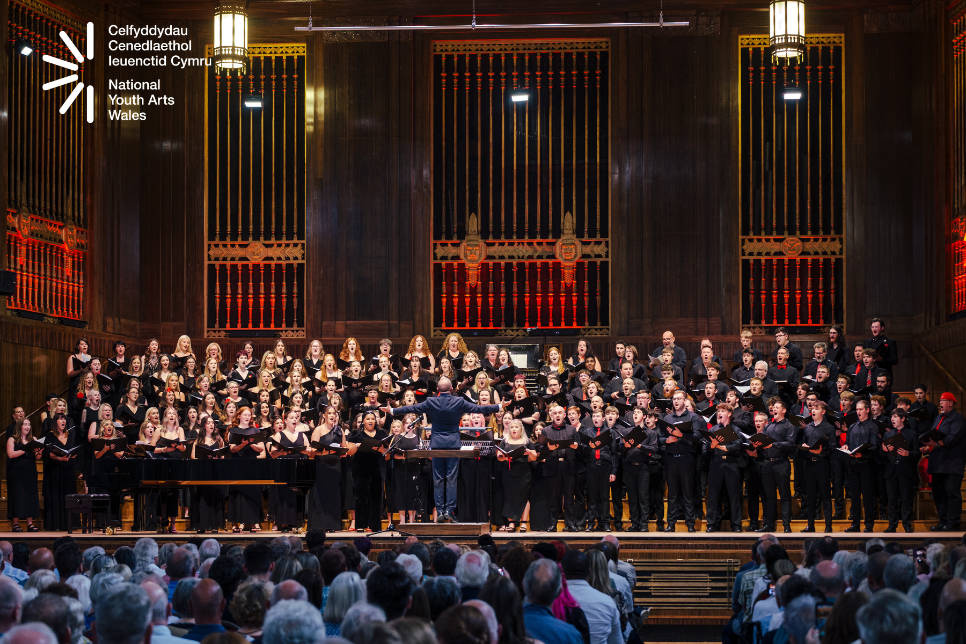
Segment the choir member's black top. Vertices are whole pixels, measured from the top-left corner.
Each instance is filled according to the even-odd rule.
[[[853,355],[848,346],[844,344],[844,343],[837,347],[833,347],[830,343],[827,343],[827,359],[835,363],[838,367],[838,371],[843,372],[846,370]]]
[[[786,381],[797,385],[799,380],[799,370],[790,364],[782,365],[777,365],[777,364],[768,370],[768,377],[770,378],[775,382]]]
[[[837,445],[835,433],[835,428],[824,419],[819,425],[815,425],[813,421],[807,423],[803,429],[803,442],[809,446],[817,449],[816,443],[822,442],[820,454],[807,453],[805,457],[828,457],[832,450],[836,449]]]
[[[754,355],[753,364],[759,361],[764,359],[764,355],[761,351],[754,347],[750,347]],[[740,349],[733,355],[733,360],[743,366],[743,360],[742,358],[744,350]]]
[[[677,366],[683,370],[687,362],[686,355],[682,347],[677,346],[673,347],[672,365]],[[654,352],[650,355],[655,358],[660,359],[662,353],[664,348],[663,344],[656,348]]]
[[[360,448],[353,457],[352,462],[353,471],[362,472],[374,473],[378,471],[381,463],[384,459],[384,455],[377,451],[364,451]],[[347,442],[352,443],[361,444],[365,438],[373,438],[379,440],[383,440],[389,435],[386,431],[377,428],[374,434],[371,436],[361,429],[352,431],[347,438]]]
[[[754,377],[754,365],[746,368],[743,364],[733,369],[731,377],[737,382],[745,382]]]
[[[849,429],[847,435],[847,447],[852,450],[863,445],[869,445],[868,449],[859,453],[859,459],[864,460],[869,459],[879,447],[880,441],[879,425],[870,419],[865,421],[859,421],[853,424]]]
[[[894,340],[887,338],[883,333],[877,336],[866,340],[863,344],[863,348],[870,348],[875,350],[882,356],[882,360],[876,362],[876,365],[886,370],[891,374],[893,366],[897,365],[898,359],[897,344]]]
[[[661,461],[660,444],[660,431],[656,428],[650,429],[645,426],[638,426],[642,428],[646,435],[644,439],[639,443],[627,448],[623,446],[623,440],[620,444],[620,451],[625,464],[634,465],[646,465],[650,463],[658,463]],[[627,432],[634,431],[631,427]]]
[[[776,441],[763,450],[763,456],[767,459],[774,459],[787,458],[795,448],[795,439],[797,431],[796,427],[790,423],[786,418],[784,420],[767,424],[763,433]]]
[[[726,450],[716,449],[711,450],[711,444],[710,440],[705,440],[704,445],[704,449],[712,453],[712,460],[728,461],[741,454],[742,448],[742,440],[739,433],[737,440],[719,445],[719,447],[724,446]],[[724,428],[724,425],[717,424],[712,427],[711,431],[718,431]],[[733,425],[732,429],[737,431]]]
[[[966,420],[960,412],[953,410],[948,413],[941,414],[934,420],[932,428],[944,433],[943,445],[937,447],[932,458],[936,459],[935,464],[931,463],[930,471],[939,474],[962,474],[966,465],[966,459],[963,452],[963,440],[966,435]]]
[[[670,456],[677,455],[694,455],[698,453],[701,439],[700,430],[706,428],[707,424],[702,417],[685,409],[679,416],[673,412],[666,415],[663,420],[671,424],[690,421],[692,431],[688,432],[686,427],[681,430],[683,437],[672,443],[667,443],[668,435],[662,430],[661,443],[665,448],[665,453]]]
[[[544,473],[548,476],[554,476],[561,466],[566,474],[571,475],[575,473],[575,450],[569,447],[562,446],[552,451],[546,450],[547,455],[545,460]],[[575,439],[577,432],[575,428],[569,425],[558,427],[552,424],[546,426],[543,430],[543,435],[550,440],[560,440]]]
[[[814,380],[816,378],[818,367],[822,365],[827,366],[829,373],[829,381],[834,382],[838,375],[838,365],[826,357],[823,361],[812,360],[806,365],[802,373],[803,376],[808,376]]]
[[[900,473],[907,476],[916,475],[916,467],[919,457],[919,443],[916,431],[910,427],[904,427],[901,431],[892,427],[882,435],[883,441],[888,440],[900,433],[908,446],[909,456],[900,456],[897,449],[886,453],[885,470],[886,478]]]

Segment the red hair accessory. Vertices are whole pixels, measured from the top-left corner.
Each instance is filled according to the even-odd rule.
[[[79,391],[76,395],[78,399],[84,399],[84,394],[80,392]]]

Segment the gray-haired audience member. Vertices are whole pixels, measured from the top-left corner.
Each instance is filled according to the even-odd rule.
[[[199,548],[199,558],[202,563],[208,559],[217,558],[220,554],[220,546],[217,540],[210,538],[204,540]]]
[[[189,622],[193,621],[193,615],[190,604],[190,599],[192,590],[197,583],[199,583],[200,579],[181,579],[176,587],[171,601],[173,613],[183,622]]]
[[[810,595],[804,595],[795,599],[785,608],[783,625],[789,637],[789,644],[805,644],[808,631],[816,625],[816,599]]]
[[[859,586],[867,577],[867,566],[868,556],[862,552],[852,552],[847,556],[844,568],[845,577],[849,588],[853,591],[858,590]]]
[[[336,625],[342,624],[345,617],[350,608],[366,597],[366,584],[356,572],[343,572],[336,576],[329,589],[328,599],[323,612],[324,623]]]
[[[489,557],[484,551],[472,550],[462,555],[456,566],[455,575],[459,583],[464,602],[476,598],[489,575]]]
[[[111,587],[99,594],[95,606],[95,620],[92,629],[95,635],[97,644],[140,644],[145,641],[150,629],[151,605],[148,594],[143,588],[129,584],[120,584]]]
[[[4,576],[0,576],[0,634],[5,633],[20,621],[23,594],[21,588],[15,581],[8,577]]]
[[[263,644],[315,644],[324,640],[325,632],[321,615],[318,609],[306,601],[292,600],[284,600],[270,608],[266,615],[263,626],[262,640]]]
[[[433,621],[448,608],[461,603],[462,599],[460,589],[453,577],[430,577],[421,585],[427,596],[430,608],[430,616]],[[444,548],[441,552],[449,550]]]
[[[107,592],[112,587],[123,583],[123,579],[120,574],[112,572],[106,572],[95,575],[91,585],[90,596],[92,604],[95,608],[101,596]]]
[[[158,544],[154,539],[145,537],[137,540],[134,547],[135,562],[136,566],[135,571],[145,569],[149,566],[157,564],[159,552]]]
[[[387,619],[383,610],[377,606],[372,605],[365,602],[359,602],[352,606],[346,613],[341,623],[340,636],[354,642],[358,630],[364,625],[370,622],[383,622]]]
[[[82,606],[80,601],[71,597],[62,597],[67,606],[70,613],[71,644],[78,644],[83,636],[85,628],[85,611],[82,610]]]
[[[401,554],[396,558],[395,562],[403,566],[407,573],[416,585],[421,585],[423,581],[423,565],[419,558],[413,555],[405,554]]]
[[[88,611],[91,605],[90,594],[91,580],[84,575],[72,575],[65,583],[76,590],[78,594],[78,600],[81,604],[84,614]]]
[[[922,641],[923,629],[919,606],[903,594],[891,589],[884,589],[874,594],[869,602],[858,611],[856,618],[858,628],[863,644],[884,644],[903,643],[916,644]]]
[[[163,569],[166,569],[168,563],[171,555],[179,546],[175,543],[169,542],[160,546],[157,557],[157,565]]]
[[[102,572],[110,572],[117,564],[117,562],[113,556],[105,554],[97,556],[93,561],[91,569],[91,579]]]
[[[83,567],[85,575],[92,576],[91,570],[92,570],[94,560],[100,556],[106,554],[104,548],[98,546],[94,546],[84,550],[82,554],[83,562]]]
[[[35,570],[28,578],[24,584],[24,591],[34,589],[39,593],[52,584],[57,582],[57,575],[53,570]]]
[[[308,601],[308,592],[301,584],[293,580],[286,580],[274,586],[271,595],[270,606],[274,606],[284,601],[294,600],[297,601]]]
[[[917,583],[917,572],[915,563],[911,558],[904,554],[898,554],[892,555],[886,564],[883,576],[886,588],[892,589],[905,594]]]
[[[211,558],[204,561],[203,562],[200,567],[198,573],[200,579],[204,579],[208,578],[210,570],[216,559],[217,558]]]
[[[38,622],[31,622],[17,625],[10,629],[3,637],[4,644],[58,644],[57,639],[53,631],[45,624]]]

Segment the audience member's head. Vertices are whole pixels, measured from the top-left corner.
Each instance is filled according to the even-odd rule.
[[[334,579],[340,574],[347,571],[346,557],[341,550],[334,548],[329,548],[322,553],[320,559],[320,565],[322,577],[326,586],[331,585]]]
[[[386,616],[384,612],[380,607],[361,601],[349,607],[341,622],[340,635],[351,642],[357,642],[356,638],[359,631],[367,624],[371,622],[386,622]]]
[[[340,545],[333,544],[333,547],[337,547],[342,552],[345,557],[346,561],[347,570],[353,572],[360,572],[362,561],[362,557],[359,551],[354,545],[341,542],[335,542]]]
[[[323,618],[326,623],[341,624],[349,608],[366,598],[366,587],[357,572],[345,572],[338,575],[330,585],[328,597],[323,613]]]
[[[549,607],[561,592],[562,580],[560,569],[554,561],[547,559],[540,559],[532,563],[527,572],[524,579],[524,588],[526,600],[531,603]]]
[[[432,569],[431,564],[431,557],[429,549],[423,543],[415,543],[408,548],[406,552],[408,554],[417,557],[422,564],[424,573],[428,573]]]
[[[948,580],[943,587],[939,602],[939,606],[937,615],[940,625],[941,632],[945,632],[943,629],[945,608],[958,601],[966,600],[966,581],[957,578]]]
[[[23,595],[20,586],[9,577],[0,574],[0,633],[5,633],[14,625],[20,621]]]
[[[828,599],[835,599],[842,595],[845,591],[845,581],[844,574],[841,568],[829,559],[821,561],[810,570],[809,578],[814,587],[820,591]]]
[[[918,606],[902,593],[889,589],[883,589],[873,595],[869,602],[857,612],[857,625],[863,644],[917,643],[921,641],[922,625]]]
[[[836,600],[833,608],[827,619],[825,627],[826,636],[829,643],[850,643],[858,640],[860,636],[856,622],[856,614],[869,600],[869,596],[862,592],[851,592],[843,595]]]
[[[434,632],[428,624],[421,620],[410,618],[400,618],[391,622],[389,626],[393,628],[405,644],[437,644],[437,640]]]
[[[28,562],[28,573],[32,573],[38,570],[54,570],[55,564],[53,554],[48,548],[39,548],[31,551]]]
[[[912,558],[904,554],[895,554],[890,557],[886,564],[883,575],[883,580],[886,588],[892,589],[902,593],[907,593],[911,587],[917,583],[917,574],[916,565]]]
[[[42,593],[34,599],[24,605],[21,618],[23,623],[38,622],[45,624],[52,629],[59,644],[71,644],[71,615],[66,603],[63,598],[51,593]]]
[[[96,606],[101,596],[105,594],[108,589],[112,587],[123,583],[123,579],[120,574],[112,572],[104,572],[95,576],[92,580],[90,594],[92,605]]]
[[[458,604],[462,601],[460,588],[454,580],[448,577],[430,577],[421,585],[427,596],[430,609],[430,618],[434,622],[441,613],[448,608]]]
[[[236,558],[228,556],[219,556],[214,560],[209,571],[208,579],[217,583],[221,588],[226,601],[230,601],[240,582],[245,579],[245,571],[244,567]]]
[[[54,564],[61,580],[65,580],[74,575],[82,572],[83,558],[82,552],[75,542],[61,544],[54,552]]]
[[[848,587],[852,590],[857,590],[861,582],[867,578],[867,568],[868,556],[862,552],[852,552],[847,556],[844,567],[844,573]]]
[[[505,576],[493,575],[484,585],[478,598],[490,605],[495,613],[500,626],[502,641],[513,642],[523,642],[526,636],[523,614],[522,597],[514,583]]]
[[[262,640],[263,644],[317,644],[321,642],[326,634],[320,611],[306,601],[292,600],[286,600],[272,606],[265,616],[263,625]]]
[[[366,579],[367,599],[369,603],[381,607],[389,620],[403,616],[409,604],[413,585],[411,578],[403,567],[395,562],[391,562],[372,571]]]
[[[481,588],[485,582],[489,574],[489,563],[487,555],[478,550],[471,550],[460,557],[456,565],[455,574],[461,588]]]
[[[51,570],[42,569],[33,572],[24,583],[24,590],[28,590],[35,589],[38,593],[42,591],[52,584],[57,583],[57,576],[55,572]]]
[[[558,562],[558,550],[552,545],[545,542],[539,542],[532,547],[531,552],[535,559],[538,557],[548,559],[554,562]]]
[[[230,611],[235,623],[246,630],[262,628],[272,591],[271,584],[257,579],[250,579],[239,585],[229,606]]]
[[[449,608],[443,612],[434,624],[439,644],[488,644],[492,642],[490,632],[490,628],[485,617],[478,607],[467,604],[463,604]]]
[[[564,556],[561,565],[564,575],[568,581],[575,580],[586,580],[590,572],[590,563],[587,553],[579,550],[570,550]]]
[[[891,556],[883,550],[870,555],[867,564],[867,577],[870,590],[875,592],[885,588],[884,574],[886,565]]]
[[[280,536],[273,539],[270,543],[270,547],[272,551],[274,560],[278,561],[280,558],[291,555],[291,545],[286,536]]]
[[[209,578],[198,582],[191,591],[190,606],[195,623],[201,625],[220,624],[226,604],[225,597],[221,587],[217,582]]]
[[[126,546],[119,547],[114,553],[113,557],[116,563],[120,565],[126,565],[133,571],[137,566],[137,560],[135,552],[133,548]]]
[[[960,600],[950,604],[944,611],[942,624],[944,633],[946,634],[946,644],[962,644],[966,639],[966,600]]]
[[[98,644],[141,644],[150,634],[150,627],[152,606],[147,592],[138,586],[124,583],[111,586],[98,595],[95,605],[95,620],[93,628]]]
[[[300,584],[293,580],[286,580],[278,584],[274,585],[271,595],[271,605],[274,606],[283,601],[308,601],[308,594],[306,589]]]
[[[409,575],[415,585],[421,585],[423,580],[423,569],[422,562],[416,556],[407,554],[401,554],[396,558],[395,562],[403,567]]]
[[[145,537],[140,539],[136,542],[134,547],[135,563],[136,567],[131,570],[134,571],[145,568],[152,565],[156,565],[159,553],[159,548],[157,543],[154,539]]]
[[[816,599],[810,595],[802,595],[793,600],[785,607],[784,616],[784,627],[788,635],[790,644],[805,644],[808,631],[816,625]]]
[[[300,584],[305,590],[307,594],[307,601],[321,610],[323,601],[324,585],[319,571],[303,569],[291,581]]]
[[[829,535],[817,540],[816,543],[817,553],[820,559],[826,561],[831,561],[839,550],[839,545],[837,540]]]
[[[272,547],[263,541],[256,541],[245,547],[244,554],[244,568],[249,576],[262,578],[267,581],[274,566],[275,559]],[[288,548],[287,540],[284,547]]]
[[[193,579],[183,579],[179,581],[175,588],[171,601],[173,613],[182,620],[193,620],[190,602],[191,592],[200,579],[195,578]]]
[[[91,579],[84,575],[75,575],[67,579],[64,583],[68,586],[74,589],[77,594],[77,598],[80,603],[85,614],[90,608],[91,604],[90,595]]]
[[[324,530],[317,528],[312,528],[307,531],[305,535],[305,544],[308,551],[312,551],[325,545],[326,538],[326,534]]]
[[[186,548],[182,547],[176,549],[169,554],[166,566],[166,571],[169,578],[174,581],[189,577],[193,577],[196,573],[193,554]]]
[[[433,557],[432,564],[432,569],[436,576],[455,576],[455,572],[459,557],[458,555],[448,548],[443,547],[438,550]]]
[[[5,644],[58,644],[57,638],[52,630],[45,624],[38,622],[30,622],[17,625],[10,629],[5,635],[3,639]]]
[[[279,584],[284,581],[292,579],[297,573],[301,571],[301,565],[294,556],[286,555],[276,560],[270,578],[273,584]]]

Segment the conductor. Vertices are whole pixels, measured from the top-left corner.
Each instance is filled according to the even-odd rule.
[[[410,413],[427,415],[432,426],[431,449],[459,449],[461,445],[459,433],[459,422],[463,415],[472,413],[491,414],[500,411],[503,405],[478,405],[461,396],[452,395],[452,381],[443,376],[437,383],[438,396],[415,405],[396,408],[382,407],[380,410],[392,416],[404,416]],[[455,523],[456,519],[453,514],[456,504],[456,484],[459,462],[458,458],[433,458],[434,501],[437,509],[437,523]]]

